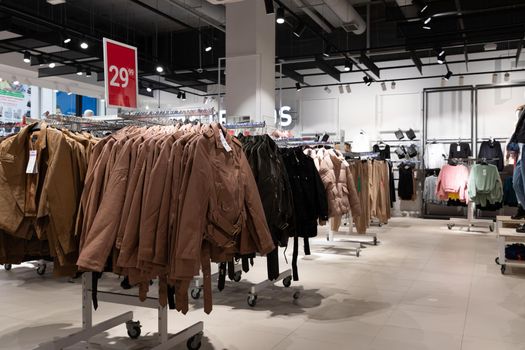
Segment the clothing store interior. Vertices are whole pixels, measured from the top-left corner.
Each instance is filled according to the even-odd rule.
[[[1,0],[0,11],[0,350],[160,349],[255,350],[334,349],[365,350],[525,350],[525,52],[525,1],[513,0]]]

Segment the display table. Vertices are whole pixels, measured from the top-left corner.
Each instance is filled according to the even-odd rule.
[[[507,260],[505,256],[505,249],[507,244],[517,243],[521,243],[525,244],[525,233],[517,233],[514,227],[525,223],[525,220],[514,220],[509,216],[496,216],[496,229],[498,245],[498,256],[495,260],[497,264],[501,265],[501,273],[504,274],[507,266],[512,266],[525,267],[525,261],[515,260]],[[515,226],[510,228],[505,226]]]

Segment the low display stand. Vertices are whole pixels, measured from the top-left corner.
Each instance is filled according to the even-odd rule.
[[[126,324],[127,332],[130,338],[135,339],[139,337],[141,333],[141,326],[139,321],[133,321],[133,312],[129,311],[107,320],[94,325],[92,321],[92,314],[91,289],[90,282],[92,279],[92,272],[82,274],[82,330],[62,338],[57,339],[40,345],[34,350],[54,350],[63,349],[83,341],[88,341],[90,338],[121,324]],[[152,347],[151,350],[168,350],[181,343],[186,342],[187,348],[191,350],[196,350],[200,348],[203,334],[203,322],[198,322],[174,335],[168,335],[168,311],[167,307],[161,307],[158,302],[158,298],[149,297],[142,303],[135,295],[122,294],[114,292],[98,291],[97,296],[99,301],[140,307],[144,307],[158,309],[158,341],[159,345]]]
[[[467,209],[467,219],[455,218],[451,218],[447,226],[449,230],[456,226],[466,226],[468,231],[470,232],[471,227],[484,227],[489,228],[490,232],[494,232],[494,223],[492,220],[484,219],[478,219],[474,218],[475,206],[474,202],[469,202]]]
[[[525,234],[516,232],[515,228],[502,227],[505,225],[509,226],[511,225],[516,226],[520,224],[525,224],[525,220],[514,220],[509,216],[496,216],[496,228],[498,247],[498,256],[495,260],[496,264],[500,265],[501,273],[505,274],[507,266],[525,267],[525,261],[515,260],[510,260],[506,259],[505,249],[508,244],[517,243],[521,243],[525,244]]]

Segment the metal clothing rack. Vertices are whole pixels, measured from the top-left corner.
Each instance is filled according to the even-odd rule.
[[[459,218],[450,218],[447,226],[449,230],[456,226],[466,226],[469,233],[471,227],[486,227],[492,232],[494,231],[495,227],[493,220],[485,219],[478,219],[474,217],[475,210],[476,205],[473,201],[469,201],[467,208],[467,219]],[[478,161],[485,162],[488,160],[500,160],[497,158],[492,159],[480,158],[449,158],[448,160],[466,161],[470,164],[470,163]]]
[[[133,312],[129,311],[97,324],[93,326],[91,297],[92,290],[89,281],[92,281],[92,272],[85,272],[82,277],[82,330],[61,338],[40,345],[33,350],[61,350],[80,342],[87,341],[92,337],[108,330],[121,324],[126,324],[127,331],[130,338],[135,339],[139,337],[141,332],[141,326],[139,321],[133,321]],[[198,322],[171,336],[168,333],[168,312],[167,307],[160,306],[158,302],[158,298],[149,297],[142,303],[136,296],[104,291],[98,291],[97,296],[99,301],[134,306],[158,309],[158,342],[161,343],[150,350],[167,350],[171,349],[175,346],[186,341],[187,348],[191,350],[195,350],[200,348],[203,334],[203,321]]]

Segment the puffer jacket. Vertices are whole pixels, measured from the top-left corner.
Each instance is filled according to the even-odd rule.
[[[334,152],[327,151],[321,161],[319,171],[322,181],[325,187],[328,200],[328,207],[329,217],[334,217],[341,216],[351,211],[353,218],[361,216],[361,206],[352,174],[348,163],[343,159],[337,156]]]

